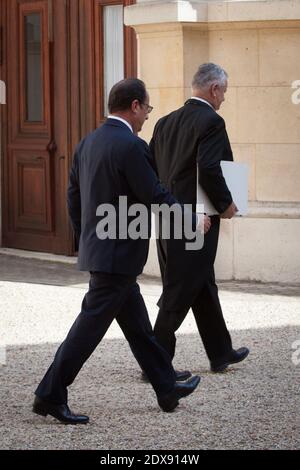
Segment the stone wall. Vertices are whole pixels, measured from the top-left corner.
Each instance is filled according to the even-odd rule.
[[[218,279],[256,280],[266,282],[300,283],[300,104],[292,103],[292,83],[300,78],[300,0],[275,0],[274,1],[198,2],[175,1],[169,2],[141,2],[126,9],[125,21],[136,29],[138,40],[138,65],[139,75],[147,84],[154,109],[142,135],[148,141],[154,125],[159,117],[180,106],[190,94],[191,79],[199,64],[209,61],[220,63],[229,73],[229,86],[225,101],[220,112],[225,119],[236,161],[248,162],[250,170],[249,193],[250,209],[247,217],[222,222],[222,227],[216,269]],[[147,272],[151,274],[158,274],[155,250],[151,249]]]

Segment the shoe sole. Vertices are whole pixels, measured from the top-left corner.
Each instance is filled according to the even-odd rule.
[[[185,393],[184,393],[174,402],[174,406],[173,406],[166,408],[161,408],[166,412],[171,412],[175,410],[175,409],[179,404],[179,400],[188,396],[193,393],[198,386],[201,380],[201,379],[199,376],[196,382],[193,389],[185,391],[187,392]]]
[[[188,376],[187,373],[185,376],[180,378],[176,377],[176,381],[179,382],[183,382],[189,379],[189,377],[190,379],[192,375],[191,372]],[[150,383],[150,382],[147,376],[143,374],[141,374],[141,381],[145,383]]]
[[[178,405],[179,405],[179,401],[177,399],[171,406],[167,407],[161,407],[161,409],[165,412],[173,412]]]
[[[195,390],[198,386],[201,380],[201,377],[198,377],[197,381],[194,382],[196,382],[193,389],[189,390],[188,390],[183,394],[181,395],[179,399],[184,398],[188,396],[195,391]]]
[[[64,421],[60,419],[56,416],[55,415],[44,410],[43,408],[33,407],[32,410],[35,414],[45,417],[49,415],[53,417],[59,421],[60,422],[67,425],[88,424],[89,420],[80,423],[76,422]]]
[[[214,367],[213,369],[210,370],[214,373],[217,373],[225,371],[230,365],[238,363],[243,361],[248,356],[250,351],[247,351],[243,357],[238,360],[232,361],[225,363],[218,367]]]
[[[46,417],[48,414],[49,413],[44,410],[36,407],[33,407],[32,409],[33,413]]]

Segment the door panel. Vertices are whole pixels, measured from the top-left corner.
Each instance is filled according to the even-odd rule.
[[[58,56],[66,57],[66,2],[59,0],[8,0],[7,5],[7,38],[16,38],[14,54],[7,55],[7,69],[8,99],[7,114],[8,134],[4,168],[5,182],[5,192],[9,197],[4,199],[3,245],[7,246],[38,251],[46,251],[66,254],[71,253],[71,234],[67,215],[65,199],[68,169],[68,106],[66,89],[67,77],[67,61],[60,62]],[[53,34],[62,23],[65,29],[60,30],[59,49],[54,47]],[[63,93],[53,91],[56,85],[63,89]]]
[[[51,167],[50,154],[47,149],[51,138],[49,69],[50,61],[48,34],[48,1],[39,1],[37,2],[14,2],[14,9],[11,10],[10,23],[15,35],[19,40],[18,54],[11,58],[12,71],[20,70],[9,82],[16,93],[9,97],[14,111],[9,117],[13,132],[10,137],[8,146],[9,166],[9,185],[12,189],[12,197],[10,201],[11,221],[11,228],[16,231],[33,230],[33,239],[35,232],[52,232],[51,211]]]
[[[51,211],[50,176],[50,160],[48,152],[39,152],[39,156],[34,156],[31,151],[27,152],[23,151],[15,151],[12,158],[13,192],[13,198],[15,207],[14,216],[14,225],[16,230],[27,229],[43,231],[48,232],[52,230]]]
[[[116,36],[115,47],[122,43],[122,53],[116,56],[125,77],[136,75],[136,40],[133,30],[122,25],[122,8],[135,0],[1,0],[0,7],[2,14],[3,42],[4,48],[1,75],[7,84],[7,106],[2,106],[2,196],[3,230],[2,245],[8,247],[73,255],[73,236],[67,214],[66,197],[69,171],[75,146],[81,138],[105,120],[105,93],[106,75],[113,76],[111,67],[116,59],[110,63],[109,44]],[[112,24],[110,8],[116,6],[118,21]],[[124,58],[123,68],[121,62],[123,54]],[[112,29],[111,36],[107,27]]]
[[[18,29],[16,32],[19,36],[19,64],[15,64],[16,68],[19,65],[19,106],[16,102],[19,114],[16,124],[20,126],[20,138],[27,134],[36,137],[38,134],[48,140],[51,132],[50,119],[50,86],[49,82],[50,78],[49,73],[50,62],[49,39],[48,25],[50,12],[48,6],[48,0],[43,1],[19,3],[17,7],[19,17],[18,20]]]

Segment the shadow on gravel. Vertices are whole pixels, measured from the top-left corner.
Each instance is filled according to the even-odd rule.
[[[66,286],[82,284],[87,284],[89,280],[89,273],[79,271],[76,264],[69,264],[38,260],[5,255],[0,255],[0,281],[22,282],[36,284],[42,284],[58,286]]]
[[[76,264],[69,264],[23,258],[7,255],[0,255],[0,281],[22,282],[36,284],[41,284],[59,286],[86,285],[89,280],[89,274],[78,270]],[[251,294],[292,296],[293,297],[300,297],[300,285],[292,285],[268,284],[254,282],[232,281],[222,281],[217,283],[220,290],[231,292],[238,292]],[[145,285],[156,285],[161,286],[160,278],[146,276],[142,275],[140,278]]]
[[[219,281],[218,284],[220,290],[260,295],[276,295],[292,297],[300,297],[300,285],[287,285],[276,283],[262,283],[258,282],[236,281]]]
[[[245,361],[232,367],[225,374],[212,374],[198,335],[179,335],[175,363],[177,369],[189,368],[202,377],[199,388],[189,397],[181,401],[175,412],[167,414],[159,410],[154,393],[149,385],[141,381],[139,369],[125,340],[121,339],[105,339],[87,362],[69,390],[69,403],[72,410],[90,415],[91,422],[86,426],[63,426],[50,417],[44,418],[32,414],[31,409],[34,389],[50,363],[57,348],[58,344],[23,345],[7,348],[7,365],[0,367],[1,401],[0,449],[7,449],[158,449],[299,449],[299,422],[297,417],[299,412],[299,367],[292,362],[292,343],[300,337],[300,328],[286,327],[271,329],[232,331],[234,345],[248,345],[252,352]]]

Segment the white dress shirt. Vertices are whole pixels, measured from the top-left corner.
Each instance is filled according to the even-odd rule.
[[[212,105],[207,101],[204,99],[198,97],[192,96],[191,99],[199,100],[200,101],[205,103],[211,107],[213,109],[214,109]]]
[[[131,131],[133,134],[133,129],[131,125],[130,126],[129,122],[122,118],[114,115],[110,115],[106,118],[109,119],[114,119],[122,122],[128,126],[128,127]]]

